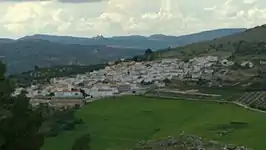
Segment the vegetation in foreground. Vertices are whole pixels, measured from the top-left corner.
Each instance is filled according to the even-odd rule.
[[[4,74],[6,70],[5,65],[0,62],[0,150],[39,150],[42,145],[44,141],[44,135],[39,129],[43,122],[42,112],[38,109],[33,109],[29,103],[29,99],[25,96],[25,92],[23,92],[19,95],[14,97],[10,96],[14,89],[9,79],[5,78]]]
[[[266,124],[265,118],[266,114],[251,111],[229,104],[220,104],[208,102],[191,101],[158,99],[132,96],[126,96],[104,101],[98,101],[91,103],[77,111],[75,115],[84,121],[84,123],[72,131],[62,133],[57,136],[46,140],[42,150],[57,150],[59,149],[70,150],[76,140],[85,134],[90,134],[91,143],[90,141],[91,149],[103,150],[109,148],[109,149],[122,150],[133,147],[137,143],[142,140],[154,140],[170,136],[176,136],[183,132],[202,136],[208,139],[219,141],[232,144],[242,145],[259,150],[264,150],[266,147],[264,136],[266,132],[265,128]]]
[[[59,132],[63,131],[70,130],[75,127],[76,124],[81,124],[82,120],[75,119],[73,115],[72,110],[62,110],[58,111],[48,107],[48,105],[41,105],[37,108],[30,105],[29,98],[26,97],[26,93],[24,90],[19,96],[10,96],[14,89],[14,85],[11,84],[10,78],[5,78],[4,74],[6,70],[5,65],[0,62],[0,150],[39,150],[43,144],[46,137],[56,136]],[[73,150],[80,149],[79,143],[83,142],[87,142],[91,139],[84,135],[79,138],[73,146]]]

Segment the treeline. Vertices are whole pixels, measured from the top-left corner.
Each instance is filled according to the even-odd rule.
[[[152,51],[154,50],[150,49],[147,49],[144,54],[145,55],[138,55],[128,59],[126,60],[130,61],[134,61],[138,62],[143,61],[151,61],[156,59],[157,58],[158,58],[156,53]]]

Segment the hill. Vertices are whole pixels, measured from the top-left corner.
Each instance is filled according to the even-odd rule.
[[[261,25],[263,26],[258,26],[254,28],[249,29],[244,32],[238,33],[231,35],[207,41],[190,44],[182,47],[178,47],[176,48],[158,51],[157,56],[161,58],[176,57],[190,57],[204,55],[211,55],[226,56],[230,57],[231,56],[234,58],[242,60],[252,60],[250,59],[257,60],[264,59],[266,55],[266,46],[265,48],[266,42],[266,25]]]
[[[7,63],[8,73],[11,74],[23,72],[30,70],[33,70],[36,66],[40,68],[47,67],[62,65],[82,65],[101,64],[106,62],[110,60],[114,60],[120,58],[125,58],[143,54],[145,50],[130,48],[124,48],[112,47],[101,45],[88,45],[68,44],[64,44],[56,43],[44,40],[19,40],[17,41],[0,43],[0,59]]]
[[[78,110],[75,115],[83,120],[85,124],[79,126],[71,131],[64,132],[55,137],[46,140],[42,150],[56,150],[60,149],[69,150],[77,137],[78,138],[84,134],[91,134],[91,143],[92,149],[101,150],[109,149],[122,150],[132,147],[140,141],[155,140],[171,136],[179,136],[182,131],[191,134],[228,144],[242,145],[259,150],[264,150],[266,147],[265,139],[263,138],[266,133],[264,129],[266,124],[264,120],[266,114],[251,111],[229,104],[221,104],[210,102],[178,100],[170,100],[131,96],[126,96],[122,97],[112,98],[108,100],[103,100],[92,102]]]
[[[91,38],[73,37],[69,36],[62,36],[46,35],[38,34],[30,36],[26,36],[18,40],[28,40],[39,39],[46,40],[52,42],[64,44],[70,44],[93,45],[106,45],[114,47],[121,47],[128,48],[128,47],[132,48],[145,49],[149,48],[154,49],[159,49],[171,47],[175,47],[193,43],[196,42],[209,40],[220,37],[226,36],[245,31],[245,29],[241,28],[237,28],[233,29],[221,29],[206,31],[198,33],[181,36],[170,36],[159,34],[152,35],[147,37],[145,36],[136,35],[128,36],[122,36],[108,37],[108,38],[101,36],[99,36]]]

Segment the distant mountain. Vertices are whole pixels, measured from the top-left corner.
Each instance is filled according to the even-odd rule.
[[[176,37],[177,36],[169,36],[160,34],[152,35],[147,37],[138,35],[107,37],[99,36],[91,38],[74,37],[68,36],[58,36],[37,34],[30,36],[26,36],[17,40],[7,39],[0,39],[0,59],[6,62],[8,66],[8,73],[18,73],[34,69],[35,66],[42,67],[48,67],[62,65],[85,65],[102,63],[124,57],[125,58],[143,54],[145,49],[150,48],[154,50],[167,48],[170,47],[176,47],[201,41],[209,40],[238,33],[245,31],[246,29],[238,28],[236,29],[220,29]]]
[[[16,40],[5,38],[0,38],[0,44],[3,43],[10,43],[15,41]]]
[[[93,45],[103,45],[115,47],[132,48],[145,49],[150,48],[155,50],[160,49],[171,47],[176,47],[201,41],[211,40],[217,38],[230,35],[241,32],[245,31],[247,29],[241,28],[236,28],[234,29],[220,29],[208,31],[192,34],[181,36],[170,36],[159,34],[152,35],[147,37],[145,36],[136,35],[128,36],[122,36],[108,37],[108,38],[101,36],[90,38],[79,37],[63,36],[46,35],[38,34],[30,36],[26,36],[18,40],[28,40],[37,39],[46,40],[52,42],[64,44],[70,44]]]
[[[68,44],[64,44],[56,43],[44,40],[28,40],[19,40],[14,42],[0,43],[0,59],[7,63],[8,71],[9,74],[19,73],[24,71],[33,70],[35,66],[42,67],[49,67],[61,65],[84,65],[104,63],[110,60],[114,60],[120,58],[125,58],[144,54],[144,50],[139,49],[110,47],[102,45],[88,45]]]

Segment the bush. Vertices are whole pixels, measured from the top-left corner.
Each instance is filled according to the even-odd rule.
[[[49,137],[56,137],[58,135],[59,131],[55,129],[52,129],[46,133],[46,136]]]
[[[83,135],[77,139],[74,143],[72,147],[72,150],[89,150],[90,148],[90,143],[91,139],[89,134],[84,134],[86,135]]]
[[[84,124],[84,121],[81,119],[76,119],[75,122],[75,124]]]

